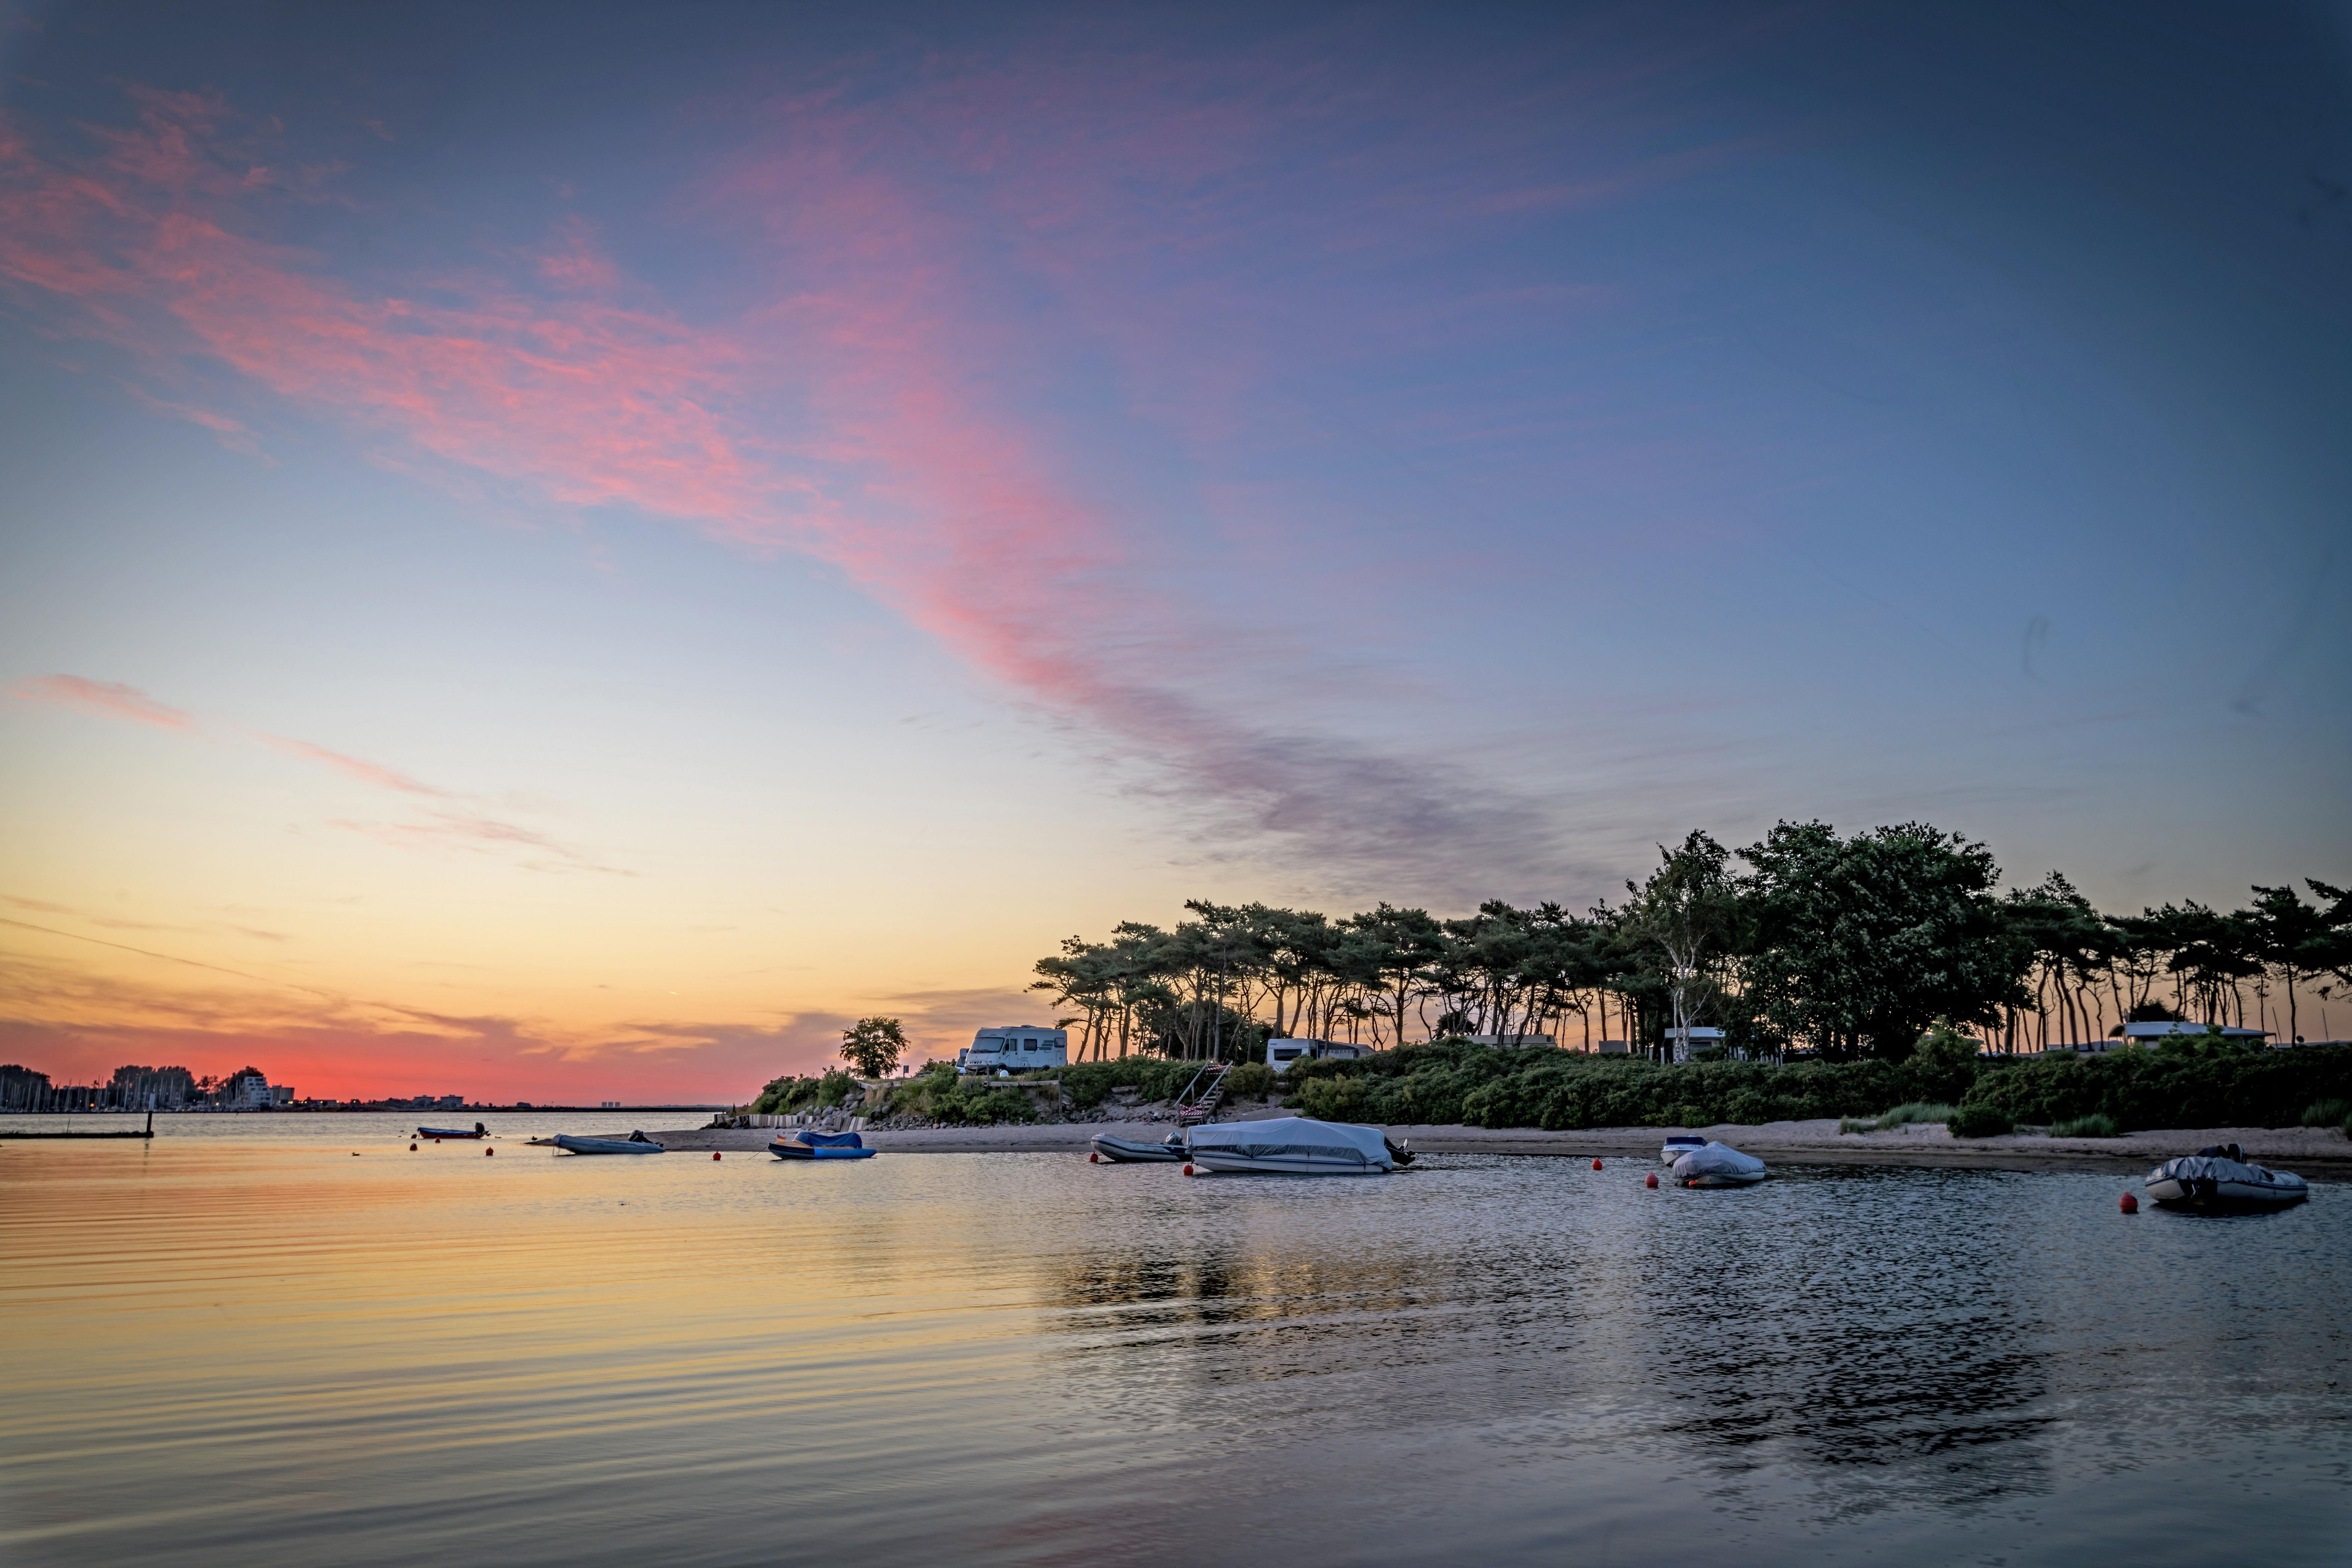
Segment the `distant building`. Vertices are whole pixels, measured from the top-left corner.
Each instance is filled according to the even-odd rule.
[[[1726,1035],[1717,1027],[1693,1026],[1681,1029],[1669,1027],[1664,1031],[1665,1041],[1671,1051],[1671,1059],[1677,1063],[1687,1063],[1695,1050],[1721,1047]]]
[[[290,1086],[278,1085],[271,1087],[272,1101],[274,1105],[280,1107],[291,1106],[296,1098],[296,1090]]]
[[[462,1109],[465,1103],[463,1095],[444,1095],[439,1097],[432,1108],[438,1110],[456,1110]]]
[[[1472,1035],[1465,1037],[1472,1044],[1487,1047],[1549,1049],[1556,1048],[1557,1042],[1551,1034]]]
[[[2168,1038],[2178,1037],[2200,1037],[2215,1029],[2227,1040],[2260,1043],[2268,1039],[2271,1032],[2179,1021],[2127,1022],[2106,1039],[2051,1047],[2051,1050],[2069,1050],[2087,1054],[2101,1054],[2130,1043],[2148,1047],[2158,1047]]]
[[[219,1091],[219,1102],[224,1109],[240,1110],[270,1109],[277,1103],[270,1086],[260,1070],[247,1067],[232,1075]]]
[[[958,1052],[958,1070],[968,1073],[1024,1070],[1067,1065],[1067,1030],[1057,1028],[1008,1026],[978,1029],[972,1045]]]
[[[1276,1074],[1284,1073],[1295,1062],[1304,1059],[1356,1059],[1372,1055],[1372,1047],[1348,1042],[1334,1042],[1310,1038],[1295,1037],[1272,1039],[1267,1042],[1265,1061]]]
[[[1594,1054],[1630,1054],[1630,1043],[1624,1040],[1603,1039],[1595,1043],[1593,1048]]]

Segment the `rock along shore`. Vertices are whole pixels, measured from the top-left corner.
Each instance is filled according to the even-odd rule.
[[[2231,1128],[2144,1131],[2116,1139],[2059,1139],[2024,1134],[1971,1140],[1952,1138],[1941,1124],[1913,1125],[1880,1132],[1840,1134],[1836,1120],[1691,1128],[1612,1128],[1570,1131],[1434,1125],[1389,1126],[1387,1136],[1424,1153],[1483,1153],[1656,1159],[1664,1136],[1686,1131],[1714,1138],[1769,1160],[1789,1163],[1962,1167],[2021,1171],[2059,1169],[2140,1170],[2208,1144],[2238,1142],[2249,1159],[2311,1174],[2352,1178],[2352,1145],[2340,1130]],[[1156,1142],[1172,1130],[1165,1120],[1124,1122],[1073,1122],[866,1131],[868,1145],[889,1152],[1084,1152],[1097,1132]],[[764,1151],[776,1131],[691,1129],[648,1132],[673,1151]],[[1265,1110],[1230,1120],[1254,1120],[1284,1112]]]

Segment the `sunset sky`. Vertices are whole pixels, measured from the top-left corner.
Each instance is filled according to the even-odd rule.
[[[728,1100],[828,1058],[845,1020],[888,1012],[940,1055],[984,1025],[1051,1019],[1021,988],[1063,936],[1177,917],[1184,898],[1464,911],[1486,896],[1589,905],[1694,826],[1745,845],[1781,818],[1932,823],[1988,840],[2015,882],[2060,868],[2113,911],[2352,868],[2352,24],[2345,8],[2071,5],[1349,7],[0,5],[0,1057],[84,1082],[122,1062],[260,1068],[306,1095]]]

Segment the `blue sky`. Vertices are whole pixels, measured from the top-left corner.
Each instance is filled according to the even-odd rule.
[[[1206,897],[1342,905],[1600,897],[1692,826],[1745,844],[1785,816],[1858,827],[1919,817],[1988,840],[2019,881],[2058,867],[2113,910],[2306,875],[2348,880],[2346,592],[2352,584],[2352,34],[2341,9],[2067,6],[1173,9],[207,10],[16,5],[0,37],[0,659],[8,891],[31,980],[5,1000],[26,1052],[212,1051],[271,1039],[322,1086],[416,1066],[500,1083],[731,1085],[816,1053],[844,1016],[901,1011],[935,1044],[1019,1011],[1025,965],[1064,936]]]

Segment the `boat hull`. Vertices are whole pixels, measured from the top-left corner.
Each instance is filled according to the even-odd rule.
[[[1092,1152],[1105,1160],[1114,1163],[1178,1163],[1185,1158],[1185,1149],[1181,1142],[1152,1143],[1124,1139],[1107,1134],[1097,1134],[1089,1140]]]
[[[470,1130],[457,1130],[421,1127],[417,1129],[417,1136],[439,1139],[479,1140],[487,1135],[483,1132]]]
[[[2151,1172],[2144,1185],[2151,1200],[2165,1207],[2224,1212],[2264,1211],[2284,1208],[2306,1201],[2310,1190],[2303,1178],[2292,1173],[2277,1172],[2234,1158],[2235,1144],[2166,1162]]]
[[[587,1138],[558,1134],[553,1141],[555,1146],[561,1150],[576,1154],[634,1154],[660,1153],[666,1152],[665,1147],[657,1142],[635,1142],[625,1140]]]
[[[872,1157],[877,1151],[865,1147],[812,1146],[779,1139],[769,1145],[770,1152],[780,1159],[793,1160],[854,1160]]]
[[[1769,1172],[1759,1171],[1751,1173],[1714,1173],[1685,1179],[1682,1184],[1691,1188],[1733,1187],[1752,1185],[1766,1180]]]

